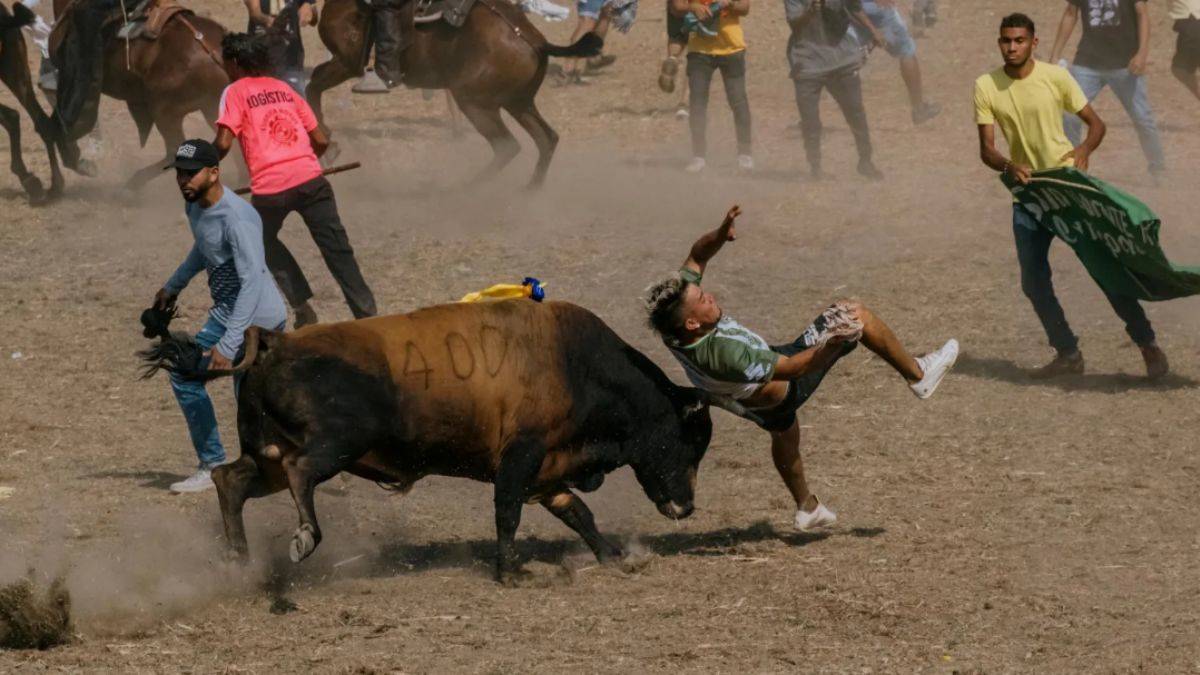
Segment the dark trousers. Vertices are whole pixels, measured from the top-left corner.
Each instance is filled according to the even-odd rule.
[[[688,54],[687,71],[689,90],[689,121],[694,157],[705,157],[707,150],[706,136],[707,126],[707,109],[712,78],[715,71],[721,72],[726,97],[733,114],[739,154],[751,155],[751,119],[745,83],[746,64],[745,50],[733,54],[717,56],[694,52]]]
[[[1053,348],[1062,353],[1073,353],[1078,347],[1078,339],[1071,329],[1054,291],[1048,253],[1055,236],[1048,228],[1038,226],[1035,216],[1022,205],[1013,203],[1013,230],[1020,269],[1022,290],[1031,302]],[[1155,334],[1145,313],[1137,299],[1111,293],[1100,286],[1112,308],[1125,323],[1127,335],[1140,347],[1155,342]]]
[[[822,90],[827,89],[839,106],[854,137],[860,162],[871,161],[872,150],[865,108],[863,103],[861,81],[857,70],[846,70],[814,78],[794,79],[795,96],[799,112],[807,159],[812,168],[821,168],[821,144],[822,126],[819,109]]]
[[[262,219],[266,261],[282,292],[294,308],[313,298],[313,293],[304,274],[295,259],[278,237],[286,216],[293,211],[299,213],[321,253],[329,270],[341,289],[349,307],[356,319],[376,315],[376,306],[373,294],[362,277],[346,232],[340,220],[332,187],[326,178],[319,177],[280,193],[269,195],[253,195],[252,203]]]

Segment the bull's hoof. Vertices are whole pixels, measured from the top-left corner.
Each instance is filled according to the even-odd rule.
[[[305,524],[297,529],[290,544],[290,558],[293,563],[299,563],[311,554],[316,549],[316,540],[314,534],[314,530],[311,525]]]
[[[37,176],[30,174],[20,180],[21,185],[28,197],[30,203],[34,205],[40,205],[46,203],[46,193],[43,184]]]
[[[640,573],[648,567],[651,559],[647,556],[628,556],[623,558],[615,563],[618,569],[625,574],[631,575]]]

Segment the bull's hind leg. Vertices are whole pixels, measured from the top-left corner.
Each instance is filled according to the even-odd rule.
[[[538,158],[533,175],[529,184],[528,188],[539,188],[543,184],[556,149],[559,139],[557,132],[542,118],[534,103],[530,101],[527,105],[507,108],[509,112],[534,141],[538,151]]]
[[[539,442],[526,439],[517,439],[504,448],[495,479],[494,501],[498,548],[497,577],[500,582],[509,585],[514,585],[529,574],[521,566],[515,543],[515,534],[520,522],[521,512],[531,486],[534,482],[540,469],[546,453],[544,446]]]
[[[223,517],[226,540],[231,552],[239,559],[244,560],[249,557],[243,518],[243,508],[247,499],[264,497],[282,490],[288,486],[281,470],[265,470],[247,453],[243,445],[243,455],[234,462],[216,467],[212,472],[212,478],[217,490],[219,502]]]
[[[282,463],[285,475],[299,514],[299,526],[293,536],[289,552],[292,561],[298,563],[310,555],[320,543],[322,536],[315,512],[314,496],[316,486],[350,467],[362,453],[347,452],[343,443],[318,441],[309,443],[298,452],[285,456]]]
[[[603,563],[618,560],[623,557],[623,550],[603,537],[596,527],[593,515],[582,499],[568,489],[540,500],[542,505],[571,529],[581,536],[599,561]]]
[[[490,144],[494,154],[492,161],[473,178],[472,182],[484,181],[493,177],[513,160],[519,152],[520,146],[504,123],[499,108],[461,100],[455,97],[464,115],[476,129]]]

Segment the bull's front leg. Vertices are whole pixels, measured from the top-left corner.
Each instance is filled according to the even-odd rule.
[[[522,440],[513,442],[503,450],[495,481],[494,501],[498,548],[497,567],[497,580],[506,585],[516,585],[530,574],[521,565],[515,542],[515,535],[520,521],[522,508],[543,461],[545,449],[540,443]]]
[[[582,499],[568,489],[559,493],[548,496],[541,500],[542,505],[571,529],[580,535],[601,563],[612,562],[623,558],[623,552],[620,547],[605,539],[598,530],[592,513]]]

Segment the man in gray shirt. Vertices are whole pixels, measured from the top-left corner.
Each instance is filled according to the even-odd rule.
[[[853,134],[859,156],[858,173],[872,180],[881,180],[882,174],[872,162],[872,150],[859,74],[866,52],[851,29],[851,19],[856,20],[871,34],[875,44],[883,44],[883,38],[863,11],[861,0],[784,0],[785,14],[792,32],[787,47],[807,158],[814,178],[822,178],[821,147],[822,126],[819,111],[821,91],[827,88],[841,109]]]
[[[212,144],[203,140],[188,140],[179,147],[174,161],[168,168],[176,169],[177,183],[186,203],[185,210],[195,242],[187,257],[155,296],[154,307],[164,309],[173,306],[178,295],[201,270],[207,271],[212,306],[207,321],[196,337],[197,344],[207,351],[208,368],[215,370],[229,369],[242,350],[246,330],[251,326],[281,330],[286,320],[286,305],[266,265],[261,220],[254,207],[220,184],[219,153]],[[171,386],[184,414],[200,466],[191,477],[170,486],[172,493],[197,492],[213,487],[210,470],[225,461],[225,452],[220,440],[213,406],[202,382],[171,375]],[[241,379],[234,377],[235,392]]]

